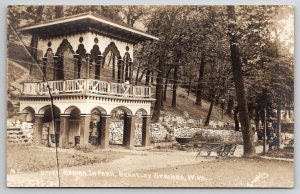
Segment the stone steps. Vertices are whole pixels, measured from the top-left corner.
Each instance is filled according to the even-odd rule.
[[[30,128],[26,128],[26,125],[21,125],[21,123],[16,123],[18,124],[12,125],[13,124],[8,125],[7,132],[7,143],[10,144],[30,145],[31,145],[32,139],[32,134],[29,133],[31,129],[32,131],[32,125],[30,125]]]

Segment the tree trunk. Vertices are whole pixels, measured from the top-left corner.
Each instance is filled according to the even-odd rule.
[[[259,120],[260,122],[259,110],[257,109],[255,109],[255,127],[256,131],[259,130]]]
[[[248,110],[247,99],[245,94],[245,90],[243,77],[242,72],[242,64],[240,58],[240,53],[237,39],[235,35],[235,25],[236,19],[234,6],[227,6],[228,18],[229,19],[228,24],[230,42],[231,58],[233,75],[237,100],[239,111],[240,120],[242,128],[243,139],[244,149],[244,157],[252,157],[256,154],[255,148],[253,130],[252,132],[250,122]]]
[[[177,89],[178,73],[178,65],[175,65],[174,68],[174,75],[173,86],[172,101],[172,107],[176,107],[176,101],[177,93]]]
[[[234,103],[232,98],[229,98],[227,108],[227,112],[226,110],[227,115],[232,116],[232,111]]]
[[[214,102],[214,98],[212,98],[211,101],[209,109],[206,120],[204,126],[208,126],[209,124],[210,119],[213,108]]]
[[[140,64],[139,62],[137,69],[135,83],[136,86],[138,82],[139,70],[140,72]]]
[[[152,71],[151,76],[151,84],[155,83],[154,82],[154,71]]]
[[[164,89],[163,100],[166,101],[167,91],[167,87],[168,83],[169,75],[173,67],[169,68],[169,69],[166,75],[166,81],[165,79]]]
[[[146,75],[145,86],[149,86],[150,78],[151,71],[148,69],[147,68]]]
[[[29,48],[31,55],[35,58],[33,59],[37,60],[37,52],[38,40],[38,36],[33,34],[31,40],[30,44],[30,48]],[[38,6],[36,16],[35,23],[38,23],[42,21],[42,17],[44,6]]]
[[[64,16],[63,6],[55,6],[55,19],[58,18],[60,18]]]
[[[279,140],[280,140],[281,130],[281,102],[279,98],[277,105],[277,116],[276,114],[277,118],[277,122],[276,125],[277,123],[276,130],[276,135]],[[280,145],[280,141],[278,141],[279,146],[278,144],[279,147]]]
[[[139,84],[138,83],[138,78],[140,70],[141,65],[139,61],[136,74],[135,85]],[[144,51],[144,44],[142,44],[142,48],[140,52],[140,55],[142,55]]]
[[[238,111],[238,107],[235,107],[234,112],[234,119],[235,127],[235,131],[239,131],[239,126]]]
[[[147,70],[148,69],[144,69],[139,79],[138,78],[138,82],[141,82],[142,79]]]
[[[163,97],[163,101],[168,101],[166,100],[167,94],[167,88],[168,82],[168,78],[166,78],[164,85],[164,90]]]
[[[205,53],[202,53],[200,65],[199,74],[198,83],[197,87],[196,100],[195,104],[201,106],[202,92],[203,88],[203,84],[202,82],[204,77],[205,61]]]
[[[189,77],[188,88],[188,92],[187,96],[191,95],[190,94],[191,87],[192,73],[191,66],[190,64]]]
[[[165,74],[166,58],[166,53],[165,48],[159,58],[158,72],[156,80],[156,88],[155,99],[156,99],[155,103],[152,117],[152,121],[155,123],[158,122],[160,115],[161,107],[162,109],[161,103],[163,100],[162,101],[163,87],[163,78]]]

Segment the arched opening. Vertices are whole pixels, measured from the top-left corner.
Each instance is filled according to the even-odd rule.
[[[35,120],[35,110],[31,107],[27,107],[23,109],[22,112],[23,118],[22,120],[26,122],[31,122],[32,124]]]
[[[59,108],[55,106],[53,106],[53,110],[51,105],[47,105],[39,110],[38,112],[39,114],[43,114],[42,126],[42,130],[41,134],[42,138],[41,137],[42,143],[42,144],[46,145],[50,145],[51,147],[55,145],[56,139],[59,140],[60,128],[60,113],[61,113]]]
[[[94,108],[91,112],[91,119],[89,131],[89,143],[93,145],[99,146],[101,143],[101,118],[102,112],[100,108]]]
[[[135,145],[138,146],[143,146],[143,140],[145,135],[146,134],[142,132],[144,131],[146,126],[143,125],[147,125],[146,118],[147,120],[147,111],[145,109],[141,108],[142,109],[137,110],[135,114],[136,120],[135,118],[136,123],[135,138]]]
[[[127,52],[126,52],[124,57],[123,59],[124,63],[123,68],[124,68],[122,72],[123,72],[122,77],[121,75],[122,79],[122,80],[129,81],[131,84],[132,80],[132,76],[133,78],[132,71],[132,60],[129,53]]]
[[[46,80],[51,81],[51,80],[55,80],[55,70],[54,55],[51,49],[49,48],[47,51],[46,55],[45,53],[45,61],[43,67],[43,72],[46,79]]]
[[[119,81],[117,82],[121,82],[121,71],[123,66],[121,58],[120,53],[114,42],[111,42],[106,48],[103,53],[103,57],[102,70],[103,74],[108,75],[112,75],[112,78],[110,79],[117,80]],[[106,81],[112,81],[108,78],[106,78]]]
[[[134,146],[134,130],[131,130],[135,127],[133,125],[135,124],[133,120],[132,121],[133,116],[131,110],[125,107],[116,107],[111,111],[110,130],[109,136],[110,144],[113,145],[122,145],[131,148]]]
[[[100,75],[101,67],[103,62],[103,58],[101,54],[99,46],[97,44],[98,40],[96,37],[95,40],[94,40],[96,44],[93,47],[90,53],[91,53],[90,59],[91,67],[90,71],[91,73],[90,77],[94,77],[96,79],[100,80]]]
[[[65,139],[64,138],[65,143],[64,147],[73,147],[80,143],[80,109],[74,106],[70,106],[72,107],[67,108],[65,112],[65,113],[68,117],[67,116],[68,121],[67,125],[67,129],[65,129],[65,135],[64,133]],[[69,145],[66,145],[67,144]]]
[[[87,60],[86,49],[85,49],[83,44],[81,43],[80,43],[77,50],[76,49],[75,60],[75,78],[77,79],[81,78],[85,78],[89,77],[87,75],[88,71],[87,64]]]
[[[74,66],[73,57],[74,51],[71,45],[68,41],[67,39],[64,39],[58,48],[56,53],[55,60],[55,80],[73,79],[74,78],[74,74],[73,72]]]

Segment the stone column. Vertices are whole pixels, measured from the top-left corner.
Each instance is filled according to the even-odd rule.
[[[37,145],[41,145],[42,143],[42,135],[43,119],[44,115],[42,114],[35,114],[34,132],[34,144]]]
[[[130,149],[132,149],[134,147],[135,141],[135,127],[136,119],[135,117],[131,115],[126,115],[128,116],[124,116],[124,129],[123,142],[124,146]]]
[[[150,121],[150,115],[146,115],[142,117],[142,123],[143,121],[142,126],[142,146],[149,146],[150,144],[150,131],[149,127]]]
[[[80,117],[80,143],[81,147],[83,145],[88,145],[89,143],[89,130],[91,118],[91,116],[86,114],[81,114]]]
[[[100,140],[100,147],[104,149],[110,148],[109,147],[109,129],[110,119],[110,115],[101,115],[100,121],[101,123]]]
[[[59,147],[64,148],[68,148],[69,140],[69,120],[70,114],[60,114],[60,134],[59,143]]]

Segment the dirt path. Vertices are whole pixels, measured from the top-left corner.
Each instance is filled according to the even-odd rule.
[[[132,186],[161,187],[175,187],[179,186],[186,187],[241,187],[245,186],[250,187],[291,187],[293,184],[293,162],[268,160],[264,159],[244,159],[239,157],[242,153],[242,147],[238,146],[234,158],[199,157],[195,158],[196,152],[176,151],[161,152],[149,151],[120,150],[112,153],[118,155],[122,153],[124,157],[113,160],[107,163],[98,163],[90,165],[79,166],[60,168],[61,182],[61,186],[66,187],[120,187],[124,186],[128,187]],[[7,176],[7,185],[11,187],[57,187],[58,183],[57,174],[54,168],[51,170],[44,170],[28,173],[12,174]],[[40,148],[47,152],[47,150],[52,151],[52,149]],[[104,154],[107,152],[100,152],[97,154]],[[262,148],[258,147],[258,153]],[[72,152],[72,150],[66,150],[66,152]]]
[[[83,174],[100,173],[106,174],[104,176],[98,175],[103,178],[108,178],[107,180],[111,179],[109,173],[113,173],[117,177],[119,172],[130,173],[138,171],[142,171],[153,170],[159,168],[173,167],[184,164],[195,164],[207,161],[211,161],[215,159],[214,157],[208,158],[201,158],[195,159],[195,153],[191,152],[142,152],[140,151],[138,155],[135,151],[133,155],[128,155],[120,159],[115,160],[111,162],[77,167],[61,168],[62,186],[88,186],[90,181],[88,177]],[[17,186],[34,187],[53,186],[57,186],[57,175],[55,170],[42,171],[31,173],[25,173],[9,175],[7,177],[7,185],[12,187]],[[114,183],[116,181],[110,181],[105,184],[101,186]],[[185,161],[181,159],[186,158]],[[80,179],[80,182],[76,181]]]

